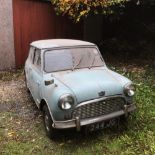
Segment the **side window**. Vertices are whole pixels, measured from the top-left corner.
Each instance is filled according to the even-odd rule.
[[[34,50],[33,59],[33,63],[40,71],[41,67],[41,51],[37,49]]]

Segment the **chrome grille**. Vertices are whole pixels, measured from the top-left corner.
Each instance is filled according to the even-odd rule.
[[[75,109],[74,110],[72,114],[72,118],[80,117],[78,118],[82,119],[96,117],[118,111],[122,109],[123,109],[123,104],[124,106],[125,102],[124,98],[120,97],[117,97],[113,98],[108,98],[104,100],[97,102],[95,102],[79,106]]]

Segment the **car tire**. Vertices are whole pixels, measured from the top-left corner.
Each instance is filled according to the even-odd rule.
[[[121,115],[119,122],[120,120],[120,123],[124,130],[128,130],[128,124],[129,116],[125,117],[124,114],[122,117]]]
[[[25,80],[25,84],[26,90],[29,94],[30,92],[30,91],[27,84],[27,80],[25,70],[24,72]]]
[[[53,120],[52,119],[48,108],[47,105],[44,105],[43,110],[43,120],[46,133],[47,136],[51,139],[55,138],[57,134],[56,128],[55,130],[52,126],[53,122]]]

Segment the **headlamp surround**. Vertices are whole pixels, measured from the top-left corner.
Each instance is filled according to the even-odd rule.
[[[134,96],[135,92],[134,89],[135,91],[134,85],[131,83],[127,83],[129,84],[125,85],[124,90],[124,94],[129,97],[130,97]]]
[[[74,104],[74,99],[72,95],[70,94],[64,94],[66,95],[62,95],[59,100],[58,104],[59,108],[63,110],[67,110],[71,109]]]

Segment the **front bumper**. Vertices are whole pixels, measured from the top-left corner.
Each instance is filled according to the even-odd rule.
[[[80,121],[80,118],[76,117],[76,119],[74,119],[66,121],[56,121],[53,123],[53,127],[57,129],[63,129],[72,128],[76,128],[78,132],[79,131],[80,131],[81,126],[87,125],[100,122],[108,120],[115,118],[116,118],[123,115],[127,116],[127,115],[135,110],[136,110],[136,108],[135,104],[130,104],[132,105],[124,105],[124,109],[119,111],[115,112],[105,115],[93,118],[81,119]]]

